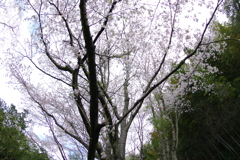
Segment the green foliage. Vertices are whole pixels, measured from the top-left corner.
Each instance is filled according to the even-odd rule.
[[[126,159],[127,160],[139,160],[140,158],[141,157],[137,154],[131,154],[127,156]]]
[[[240,20],[239,22],[240,16],[240,1],[238,0],[229,0],[225,2],[225,12],[228,17],[231,21],[232,26],[236,26],[234,27],[240,26]],[[239,33],[240,31],[236,29],[234,31],[235,33]]]
[[[155,160],[159,158],[159,152],[162,152],[158,150],[159,148],[159,144],[158,146],[159,142],[159,139],[154,139],[152,136],[152,140],[151,142],[153,143],[145,144],[143,148],[144,154],[144,160]],[[156,141],[153,141],[154,140]]]
[[[177,151],[177,156],[178,160],[184,160],[188,159],[193,160],[209,160],[213,159],[222,160],[236,160],[240,159],[240,121],[239,117],[240,113],[240,44],[239,40],[240,38],[240,4],[239,0],[233,0],[230,5],[225,8],[231,18],[231,23],[222,25],[215,22],[216,28],[212,29],[219,34],[215,41],[221,40],[223,36],[227,41],[219,41],[220,45],[220,48],[213,50],[215,46],[204,51],[205,52],[211,52],[215,55],[208,59],[205,59],[204,62],[213,67],[218,68],[219,72],[217,73],[212,73],[206,68],[200,65],[195,67],[195,72],[201,73],[199,74],[193,75],[194,83],[188,85],[185,96],[181,97],[183,107],[178,121],[179,131]],[[166,141],[171,149],[173,141],[172,135],[173,129],[173,124],[177,124],[175,118],[176,114],[174,110],[165,110],[151,120],[155,128],[151,135],[151,140],[143,146],[144,158],[150,160],[161,159],[162,151],[166,143]],[[167,88],[169,90],[173,90],[178,87],[180,78],[186,74],[193,63],[194,59],[191,59],[189,63],[183,65],[171,78],[169,84],[175,86]],[[213,88],[209,89],[202,87],[210,84],[214,84]],[[188,54],[192,51],[188,48],[183,49],[186,54]],[[157,95],[156,94],[155,99],[161,99],[161,96]],[[188,105],[184,106],[186,101]],[[196,90],[196,88],[202,88],[200,89]],[[173,157],[167,157],[170,159]]]
[[[240,113],[239,105],[240,99],[236,97],[235,89],[229,86],[219,86],[216,90],[219,94],[210,94],[205,95],[203,91],[198,91],[191,94],[188,98],[191,102],[191,107],[193,111],[182,114],[179,122],[180,130],[179,138],[178,155],[179,159],[231,159],[239,158],[240,149],[238,145],[240,141],[239,136],[240,130],[238,126],[240,125],[240,121],[238,117]]]
[[[210,65],[219,68],[219,73],[212,75],[211,82],[206,79],[198,79],[199,83],[213,83],[214,81],[215,87],[211,92],[207,92],[204,90],[199,90],[193,93],[189,92],[185,99],[190,101],[191,112],[181,114],[179,122],[179,134],[178,157],[179,160],[192,159],[192,160],[205,159],[212,159],[235,160],[240,159],[240,121],[239,117],[240,113],[240,58],[240,42],[235,39],[240,39],[240,34],[239,30],[240,24],[239,18],[237,19],[234,17],[239,17],[239,10],[234,10],[235,7],[239,6],[239,1],[234,0],[229,9],[228,7],[229,16],[233,16],[231,24],[226,24],[224,25],[218,24],[219,39],[222,37],[228,37],[233,40],[226,41],[226,48],[223,43],[220,49],[224,49],[222,54],[216,54],[217,60],[213,58],[208,59],[207,61]]]
[[[15,160],[47,160],[49,159],[47,155],[43,149],[42,148],[40,153],[38,149],[37,149],[35,145],[31,142],[23,132],[26,128],[26,123],[24,119],[26,116],[27,112],[25,111],[22,113],[18,113],[15,106],[13,105],[9,106],[8,107],[4,101],[0,100],[0,159]]]
[[[150,141],[143,146],[142,151],[143,149],[144,160],[155,160],[160,158],[161,159],[166,159],[166,157],[171,159],[173,155],[174,146],[175,146],[173,138],[173,133],[175,129],[173,124],[175,124],[175,118],[176,114],[175,114],[174,110],[170,109],[166,110],[161,110],[161,113],[152,117],[151,121],[154,126],[154,130],[150,133],[150,137],[151,137]],[[156,100],[157,100],[161,99],[161,95],[155,95]]]

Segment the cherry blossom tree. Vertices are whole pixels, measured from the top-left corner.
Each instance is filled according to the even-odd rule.
[[[205,44],[211,41],[207,36],[209,27],[223,1],[204,1],[184,0],[153,1],[137,0],[132,1],[124,0],[74,0],[70,1],[66,0],[28,0],[24,1],[15,1],[19,6],[25,24],[28,28],[28,32],[21,33],[13,39],[14,46],[7,50],[8,57],[5,61],[9,66],[14,79],[22,93],[26,95],[25,104],[29,109],[35,120],[40,121],[43,126],[47,126],[52,134],[52,138],[60,152],[62,159],[67,159],[67,152],[73,148],[80,153],[87,154],[89,160],[98,159],[108,159],[121,160],[125,158],[129,130],[134,120],[143,107],[147,105],[149,97],[164,86],[169,77],[174,73]],[[193,48],[185,57],[184,48]],[[205,12],[210,12],[200,17],[196,16]],[[201,8],[197,11],[195,7]]]

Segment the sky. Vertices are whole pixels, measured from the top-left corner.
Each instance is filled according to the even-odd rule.
[[[9,36],[9,32],[7,32],[8,27],[7,27],[2,24],[0,24],[0,33],[1,31],[0,38],[0,99],[6,102],[8,104],[6,105],[14,104],[18,110],[18,111],[22,112],[24,108],[25,109],[26,109],[22,103],[21,102],[23,97],[21,93],[16,89],[13,86],[11,79],[7,70],[7,66],[5,66],[5,62],[4,60],[5,56],[9,56],[5,53],[7,49],[7,48],[11,47],[10,45],[11,41],[11,37]],[[0,8],[0,23],[5,22],[4,20],[6,20],[4,16],[3,18],[2,15],[4,15],[4,12],[8,14],[9,17],[18,18],[20,18],[16,16],[13,14],[18,14],[21,12],[15,11],[4,11],[4,8]],[[43,138],[48,131],[48,129],[43,127],[39,128],[38,126],[34,126],[34,128],[28,128],[26,129],[32,129],[38,133],[39,138]],[[19,34],[24,35],[21,37],[25,37],[30,34],[29,33],[29,28],[27,23],[22,23],[21,29],[21,33]],[[11,21],[6,21],[12,23],[10,22],[15,22],[10,20]],[[11,1],[8,1],[8,3],[11,3]],[[0,7],[1,5],[1,0],[0,2]],[[11,5],[12,4],[7,4],[7,5]]]
[[[21,95],[18,91],[11,87],[12,86],[8,84],[8,83],[10,79],[4,75],[6,74],[6,73],[4,69],[1,66],[0,73],[1,76],[0,81],[0,87],[1,89],[0,94],[0,98],[9,104],[16,104],[14,105],[20,104],[20,99]]]
[[[2,23],[6,23],[6,24],[14,22],[14,21],[16,17],[15,15],[19,12],[15,10],[11,10],[11,8],[5,7],[3,6],[12,6],[13,2],[12,4],[13,1],[9,0],[11,1],[0,1],[0,23],[1,21],[0,28],[0,33],[1,31],[0,38],[0,98],[9,104],[11,103],[16,104],[19,102],[20,96],[19,92],[18,92],[11,87],[12,86],[7,83],[10,81],[10,78],[6,76],[7,74],[6,67],[4,63],[4,57],[8,55],[5,54],[6,49],[9,47],[10,42],[9,40],[11,39],[8,33],[9,27],[6,26]],[[7,14],[8,16],[5,15]]]
[[[13,104],[20,109],[24,107],[22,106],[21,108],[21,104],[20,102],[21,98],[21,94],[18,90],[14,89],[10,82],[11,82],[11,77],[8,76],[10,75],[7,70],[7,66],[5,66],[4,57],[9,55],[5,53],[9,47],[10,49],[11,47],[11,43],[12,39],[11,35],[13,30],[10,29],[2,24],[0,24],[0,33],[1,31],[0,38],[0,90],[0,98],[9,104]],[[19,8],[20,9],[15,8],[15,4],[21,5],[21,1],[11,0],[7,0],[9,1],[0,1],[0,22],[3,22],[7,24],[11,24],[8,26],[17,27],[14,31],[14,33],[21,35],[20,41],[22,40],[29,35],[30,35],[27,22],[25,21],[24,23],[24,12]],[[21,23],[20,29],[20,33],[18,33],[17,26]]]

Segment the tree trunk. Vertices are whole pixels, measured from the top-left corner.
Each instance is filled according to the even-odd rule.
[[[127,135],[128,129],[123,128],[122,130],[121,128],[121,135],[118,142],[118,156],[116,160],[125,160],[125,150]]]
[[[82,26],[85,45],[87,52],[88,63],[89,73],[89,78],[90,98],[90,125],[91,123],[90,130],[90,139],[88,151],[88,160],[94,160],[96,152],[98,140],[99,139],[100,129],[101,129],[98,123],[98,94],[99,96],[97,81],[96,65],[95,56],[95,49],[90,31],[88,22],[87,18],[86,7],[86,0],[81,0],[80,5],[81,22]]]

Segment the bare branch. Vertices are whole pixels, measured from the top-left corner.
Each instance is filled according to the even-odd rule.
[[[120,119],[120,115],[119,115],[116,107],[113,103],[111,98],[104,89],[104,87],[103,89],[101,85],[100,84],[100,88],[106,98],[108,102],[111,106],[113,110],[115,115],[117,118],[118,119]]]
[[[0,24],[1,24],[9,28],[14,32],[14,30],[16,27],[11,26],[3,22],[0,22]]]
[[[165,61],[167,55],[172,43],[172,41],[174,30],[175,21],[177,12],[175,12],[173,18],[172,18],[172,22],[171,33],[170,33],[168,45],[164,55],[160,64],[157,70],[152,77],[149,82],[144,91],[144,93],[147,92],[152,83],[162,68],[163,65]],[[176,10],[178,9],[177,6],[179,5],[179,1],[178,3],[177,1]],[[169,4],[170,9],[170,13],[171,11],[171,7]],[[171,17],[172,17],[172,13],[171,12]]]
[[[94,45],[102,33],[104,31],[108,21],[109,17],[110,15],[111,17],[111,14],[114,8],[117,3],[117,2],[121,2],[119,1],[114,1],[112,4],[110,9],[109,10],[104,22],[102,27],[94,39],[93,41]]]
[[[45,48],[45,52],[47,56],[50,60],[57,68],[61,70],[70,72],[71,73],[73,72],[72,68],[68,65],[64,66],[62,66],[56,62],[50,54],[49,51],[48,47],[48,43],[47,43],[45,39],[44,41],[44,35],[42,26],[41,17],[41,13],[42,5],[43,5],[41,0],[41,3],[39,9],[39,11],[36,10],[30,2],[29,0],[28,1],[30,5],[37,15],[38,17],[38,21],[40,26],[41,38],[42,41]]]
[[[53,136],[54,140],[57,145],[60,152],[62,156],[63,160],[67,160],[67,158],[64,151],[63,147],[59,141],[58,142],[57,136],[56,136],[53,128],[51,123],[49,119],[49,117],[47,117],[47,116],[44,112],[44,116],[46,120],[46,122],[47,122],[51,132]]]
[[[70,40],[70,45],[73,46],[73,35],[71,30],[68,24],[67,20],[63,15],[57,6],[52,2],[48,1],[49,3],[50,4],[54,6],[58,13],[61,17],[64,22],[67,29]]]
[[[65,128],[60,124],[58,123],[57,119],[44,108],[40,102],[36,100],[32,94],[31,94],[27,88],[26,84],[25,84],[23,80],[23,83],[22,83],[26,89],[28,94],[35,103],[38,104],[38,105],[43,112],[48,116],[52,118],[57,126],[65,132],[66,134],[75,139],[80,143],[87,147],[86,143],[83,141],[77,136],[71,133]]]
[[[30,62],[40,71],[46,75],[58,81],[62,82],[67,85],[69,86],[73,86],[72,85],[66,82],[61,79],[54,76],[41,69],[41,68],[37,66],[35,62],[34,63],[32,59],[29,58],[31,57],[26,56],[27,60],[28,58]]]
[[[222,40],[218,40],[206,43],[202,43],[201,45],[209,45],[214,43],[218,43],[228,41],[236,41],[240,42],[240,39],[220,39]]]

